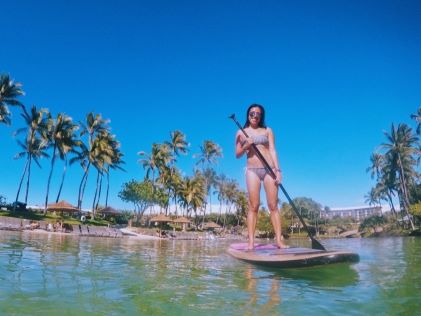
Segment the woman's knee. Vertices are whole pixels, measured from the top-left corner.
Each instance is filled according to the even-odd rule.
[[[273,202],[269,203],[268,202],[268,207],[270,212],[274,212],[278,211],[278,208],[277,203],[271,203]]]
[[[251,203],[250,201],[249,206],[249,211],[257,213],[258,212],[259,204],[260,203]]]

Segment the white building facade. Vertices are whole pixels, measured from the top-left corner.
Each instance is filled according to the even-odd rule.
[[[378,215],[382,214],[382,206],[358,206],[356,207],[336,208],[332,208],[328,211],[323,210],[321,213],[321,217],[324,218],[331,219],[335,217],[339,217],[343,218],[346,217],[350,217],[359,221],[367,217]]]

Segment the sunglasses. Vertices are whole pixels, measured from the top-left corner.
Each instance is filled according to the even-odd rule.
[[[253,111],[249,113],[249,116],[253,118],[260,118],[261,116],[261,114],[262,113]]]

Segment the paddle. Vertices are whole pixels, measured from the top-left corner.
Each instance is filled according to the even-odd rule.
[[[314,238],[315,237],[311,234],[298,209],[281,183],[280,182],[279,186],[284,194],[288,200],[294,211],[298,217],[301,223],[306,230],[308,235],[312,242],[312,249],[326,250],[322,244]],[[251,145],[256,154],[263,164],[265,168],[273,179],[276,179],[276,175],[268,163],[255,144],[254,143]],[[233,120],[247,138],[249,137],[246,132],[240,124],[236,119],[235,113],[228,117]]]

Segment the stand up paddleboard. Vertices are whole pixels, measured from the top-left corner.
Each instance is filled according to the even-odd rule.
[[[234,243],[229,246],[228,253],[235,258],[249,263],[279,268],[292,268],[305,267],[344,262],[348,262],[350,263],[359,261],[359,256],[358,254],[346,251],[333,251],[304,248],[291,248],[279,249],[275,244],[257,244],[253,250],[247,250],[247,243]]]

